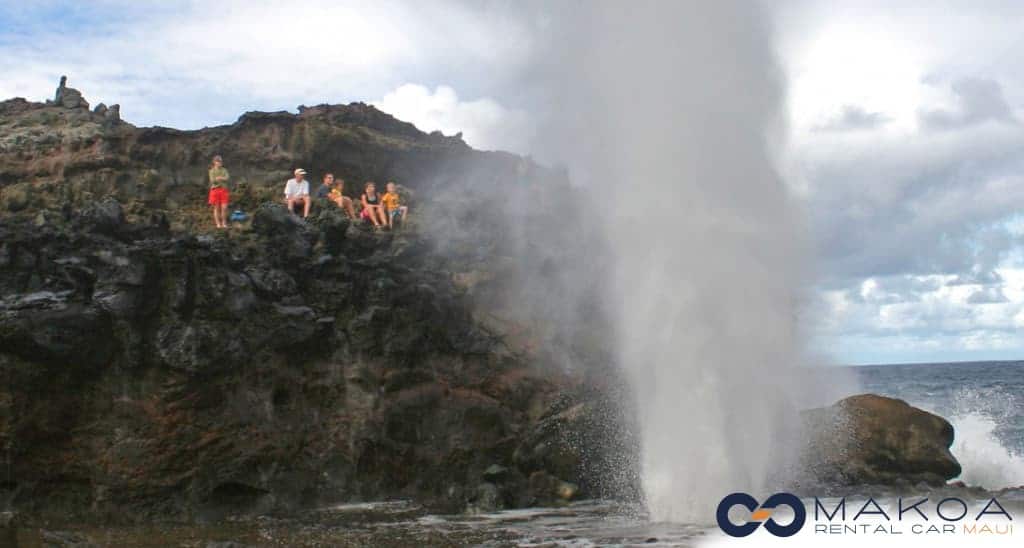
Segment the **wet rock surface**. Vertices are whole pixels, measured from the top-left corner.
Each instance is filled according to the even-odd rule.
[[[806,451],[806,468],[813,473],[817,482],[838,485],[889,485],[893,486],[940,485],[961,473],[960,465],[949,450],[954,438],[953,426],[943,418],[912,406],[901,400],[870,394],[847,397],[830,407],[804,411],[804,420],[814,434]]]

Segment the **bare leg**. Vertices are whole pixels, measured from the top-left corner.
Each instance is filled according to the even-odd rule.
[[[220,214],[221,220],[221,224],[223,228],[228,228],[227,222],[228,216],[227,212],[228,204],[225,203],[220,206],[221,213]]]
[[[381,225],[388,225],[387,216],[384,210],[383,206],[376,206],[376,211],[379,216],[381,220]]]
[[[215,225],[215,227],[220,228],[219,207],[215,203],[212,207],[212,214]]]
[[[308,218],[311,202],[310,198],[308,196],[304,196],[303,199],[304,206],[303,213],[303,218]]]
[[[341,197],[343,210],[346,210],[349,216],[353,220],[357,219],[354,206],[352,199],[347,197]]]

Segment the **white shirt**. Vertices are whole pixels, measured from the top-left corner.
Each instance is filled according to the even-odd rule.
[[[298,181],[294,178],[287,181],[284,194],[287,199],[309,195],[309,184],[307,180]]]

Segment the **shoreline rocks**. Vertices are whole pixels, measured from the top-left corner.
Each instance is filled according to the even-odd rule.
[[[805,411],[802,416],[809,435],[804,454],[803,468],[811,473],[814,481],[824,484],[843,485],[915,485],[922,483],[932,486],[942,485],[960,474],[961,466],[949,450],[954,438],[953,427],[946,419],[912,406],[901,400],[872,394],[862,394],[846,398],[829,407]]]

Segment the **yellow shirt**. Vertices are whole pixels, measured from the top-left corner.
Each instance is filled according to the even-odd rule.
[[[398,208],[400,205],[400,200],[398,192],[387,192],[382,196],[382,201],[385,206],[387,211],[391,211]]]

